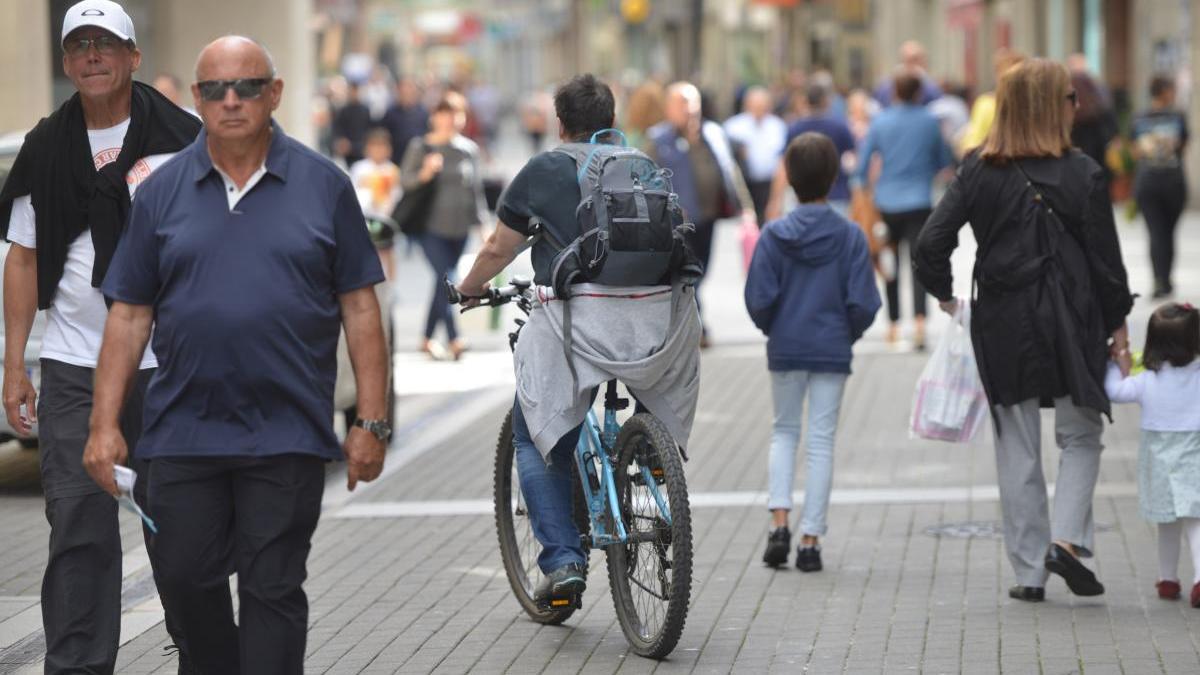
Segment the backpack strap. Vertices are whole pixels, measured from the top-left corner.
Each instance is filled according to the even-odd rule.
[[[1056,227],[1057,233],[1061,235],[1067,228],[1052,206],[1026,172],[1019,161],[1014,159],[1013,164],[1025,180],[1027,186],[1034,194],[1034,198],[1039,204],[1044,206],[1046,210]],[[1057,254],[1058,240],[1056,236],[1051,243],[1050,255]]]

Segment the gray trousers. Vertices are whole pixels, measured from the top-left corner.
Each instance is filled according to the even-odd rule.
[[[1054,400],[1056,441],[1061,450],[1052,517],[1049,508],[1041,457],[1041,420],[1038,400],[1030,399],[1016,405],[995,407],[997,425],[995,445],[1006,551],[1015,572],[1017,584],[1044,588],[1047,576],[1043,561],[1052,540],[1072,543],[1081,557],[1091,557],[1094,532],[1092,500],[1100,464],[1102,423],[1099,411],[1076,406],[1069,397]]]
[[[41,604],[46,645],[45,672],[113,673],[115,666],[120,630],[122,570],[122,553],[116,500],[98,488],[81,464],[92,406],[94,370],[43,358],[38,406],[40,463],[47,518],[50,525],[49,554],[41,590]],[[120,426],[131,450],[140,436],[144,393],[152,370],[140,371],[125,405]],[[135,497],[140,504],[145,505],[146,476],[142,466],[132,465],[139,474]]]

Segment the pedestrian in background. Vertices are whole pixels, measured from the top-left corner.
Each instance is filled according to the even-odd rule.
[[[1075,107],[1071,138],[1073,144],[1100,166],[1106,183],[1111,182],[1111,171],[1107,165],[1107,151],[1109,144],[1116,136],[1118,132],[1117,121],[1105,91],[1097,80],[1089,72],[1078,70],[1071,73],[1071,84],[1074,95],[1072,100]]]
[[[421,90],[412,78],[401,78],[396,85],[394,101],[387,109],[378,125],[389,132],[393,149],[392,160],[399,163],[411,140],[424,134],[428,128],[428,112],[421,100]]]
[[[1144,217],[1150,237],[1150,254],[1154,278],[1153,298],[1161,298],[1173,293],[1172,273],[1175,257],[1175,230],[1187,201],[1188,192],[1182,155],[1190,138],[1186,115],[1175,107],[1176,88],[1173,80],[1164,76],[1155,76],[1150,85],[1151,106],[1133,120],[1132,132],[1137,160],[1135,194],[1138,206]]]
[[[844,215],[848,213],[850,194],[848,174],[855,168],[857,143],[848,125],[831,111],[830,91],[826,86],[814,83],[810,85],[807,94],[808,114],[789,125],[787,133],[788,143],[806,132],[815,132],[825,135],[833,142],[839,157],[839,171],[827,198],[833,208]],[[767,210],[767,217],[773,219],[782,213],[784,201],[790,188],[785,165],[779,164],[772,187],[770,204]]]
[[[1105,588],[1079,559],[1091,556],[1094,544],[1093,495],[1100,464],[1102,414],[1111,414],[1103,383],[1108,356],[1129,348],[1125,319],[1132,305],[1107,188],[1100,166],[1073,147],[1069,136],[1074,108],[1069,75],[1063,65],[1035,57],[1012,68],[998,84],[996,120],[981,150],[969,154],[918,238],[914,272],[949,313],[957,310],[950,261],[961,227],[969,222],[978,245],[974,271],[976,298],[972,301],[971,334],[982,380],[995,420],[995,446],[1005,545],[1018,583],[1008,591],[1012,599],[1042,601],[1049,571],[1063,576],[1072,592],[1081,595],[1099,595]],[[1053,401],[1057,440],[1062,450],[1055,493],[1053,519],[1049,516],[1041,453],[1040,406]]]
[[[335,156],[341,159],[348,168],[364,157],[366,137],[372,125],[370,109],[361,99],[360,83],[352,81],[348,83],[346,102],[335,112],[332,124],[333,147]]]
[[[762,87],[752,87],[746,91],[744,98],[744,111],[728,119],[723,126],[738,155],[757,219],[760,224],[765,222],[765,212],[771,191],[772,181],[787,142],[787,125],[778,117],[771,113],[772,102],[769,91]]]
[[[873,155],[878,154],[881,160],[881,169],[873,188],[875,203],[887,228],[887,247],[893,260],[901,260],[901,254],[907,256],[931,211],[933,181],[939,172],[951,165],[953,158],[936,119],[920,102],[922,96],[921,73],[902,67],[893,78],[896,102],[873,120],[858,156],[856,179],[860,186],[867,186]],[[899,338],[901,313],[899,288],[901,271],[906,265],[896,264],[886,277],[886,298],[890,323],[887,335],[888,343],[895,343]],[[918,350],[925,346],[926,292],[920,278],[911,278],[914,318],[913,344]]]
[[[391,217],[402,194],[400,168],[391,160],[392,150],[390,135],[386,129],[376,127],[368,133],[364,158],[350,167],[350,175],[361,207],[370,221],[369,228],[386,276],[390,280],[395,275],[393,248],[395,232],[391,227],[383,224],[376,216]]]
[[[913,101],[922,106],[927,105],[942,96],[942,90],[928,73],[928,61],[924,46],[918,41],[910,40],[903,43],[899,49],[899,64],[892,76],[881,80],[874,90],[874,98],[882,107],[886,108],[896,103],[896,75],[901,73],[914,75],[919,79],[918,94],[914,95]]]
[[[1191,550],[1194,577],[1189,599],[1192,607],[1200,608],[1200,360],[1200,311],[1189,304],[1171,303],[1158,308],[1150,317],[1142,362],[1146,371],[1130,377],[1132,359],[1128,349],[1120,351],[1109,365],[1105,383],[1108,396],[1116,403],[1139,402],[1141,409],[1141,433],[1138,457],[1138,484],[1139,506],[1143,518],[1157,524],[1159,575],[1155,585],[1159,597],[1165,600],[1178,600],[1181,594],[1178,570],[1182,535],[1186,531]]]
[[[820,540],[827,532],[827,516],[833,472],[833,451],[840,406],[852,359],[852,346],[872,323],[881,304],[864,233],[828,205],[829,194],[839,175],[840,153],[827,135],[807,131],[789,143],[784,160],[788,180],[801,204],[784,218],[768,223],[755,249],[744,292],[745,305],[755,324],[768,338],[767,351],[775,413],[769,461],[769,508],[772,513],[772,526],[763,560],[769,566],[786,564],[791,544],[789,525],[795,469],[795,458],[806,394],[808,399],[805,497],[795,566],[806,572],[821,570]]]
[[[146,392],[144,432],[134,452],[150,462],[148,511],[159,525],[153,555],[164,607],[179,618],[182,648],[201,673],[302,673],[307,629],[306,564],[319,514],[329,461],[348,460],[348,488],[380,475],[389,430],[385,421],[388,360],[374,285],[384,279],[349,178],[335,165],[286,135],[271,119],[284,91],[267,50],[246,37],[220,37],[200,53],[192,92],[206,127],[197,139],[144,185],[133,205],[128,224],[102,288],[111,303],[96,377],[95,400],[84,462],[95,483],[114,494],[113,466],[129,452],[117,421],[139,357],[151,335],[161,364]],[[344,324],[357,384],[359,415],[340,449],[332,425],[336,343]],[[240,615],[236,624],[228,579],[236,572]]]
[[[663,121],[665,113],[665,90],[661,84],[653,80],[648,80],[637,87],[629,94],[625,107],[622,127],[625,131],[629,145],[633,147],[646,147],[648,130]]]
[[[61,34],[62,66],[77,92],[27,135],[0,194],[0,220],[5,238],[12,243],[6,257],[4,290],[5,342],[3,402],[10,427],[27,436],[37,421],[41,482],[50,529],[48,555],[40,592],[47,672],[113,673],[119,644],[122,579],[122,549],[116,502],[91,480],[83,465],[94,378],[107,312],[99,287],[123,233],[132,197],[146,179],[195,138],[201,123],[154,89],[131,78],[142,63],[132,20],[119,5],[105,0],[84,0],[66,10]],[[139,350],[131,356],[134,375],[124,394],[125,414],[112,420],[135,442],[142,429],[142,399],[157,362],[152,350]],[[31,382],[24,357],[35,315],[38,309],[46,310],[46,327],[41,343],[40,399]],[[146,465],[140,456],[129,462],[140,475],[133,495],[138,504],[146,508]],[[178,635],[174,612],[166,613],[167,633]],[[155,537],[147,528],[143,533],[148,551],[154,552]]]
[[[467,342],[459,337],[454,310],[449,303],[443,279],[449,275],[453,276],[471,231],[483,222],[486,209],[479,147],[462,133],[466,122],[466,100],[459,93],[447,92],[435,107],[430,119],[430,130],[425,136],[411,141],[401,164],[402,185],[406,191],[433,183],[433,193],[420,243],[434,274],[435,283],[419,350],[436,359],[442,358],[447,352],[434,338],[438,325],[444,325],[451,358],[458,360],[467,349]]]
[[[695,225],[695,231],[688,243],[705,269],[709,267],[716,221],[752,210],[753,206],[734,158],[727,136],[719,124],[702,118],[700,91],[690,82],[677,82],[666,88],[664,120],[647,131],[649,142],[646,152],[659,166],[670,170],[673,189],[677,194],[686,217]],[[707,327],[701,345],[708,346]]]
[[[368,133],[365,145],[365,157],[350,167],[351,179],[360,196],[360,203],[365,211],[390,216],[401,194],[400,171],[399,167],[391,161],[392,149],[391,136],[385,128],[375,128]]]
[[[969,121],[965,130],[959,139],[957,147],[961,156],[980,146],[985,141],[994,121],[996,104],[994,90],[979,94],[972,105]],[[996,87],[1006,71],[1025,60],[1025,54],[1003,47],[996,50],[993,55],[993,75]]]

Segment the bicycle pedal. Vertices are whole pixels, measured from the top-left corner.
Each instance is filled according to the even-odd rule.
[[[582,594],[576,594],[569,598],[550,598],[541,603],[543,609],[548,610],[557,610],[571,608],[577,609],[582,609]]]

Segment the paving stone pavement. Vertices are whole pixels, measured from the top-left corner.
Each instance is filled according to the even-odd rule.
[[[825,571],[765,570],[760,561],[768,514],[755,495],[765,488],[771,405],[763,350],[741,312],[736,256],[725,255],[705,292],[718,346],[704,355],[701,401],[686,475],[698,505],[693,510],[696,561],[691,611],[681,643],[668,660],[655,663],[630,654],[614,614],[604,573],[593,573],[582,609],[562,627],[541,627],[524,618],[504,579],[490,512],[492,452],[509,389],[490,381],[484,389],[415,395],[401,399],[403,438],[388,459],[398,468],[370,488],[328,506],[317,531],[309,564],[310,625],[306,671],[316,673],[564,673],[798,673],[1200,673],[1200,610],[1155,598],[1155,531],[1138,517],[1134,492],[1137,437],[1137,408],[1119,407],[1106,437],[1095,516],[1099,524],[1094,565],[1109,591],[1098,598],[1076,598],[1055,578],[1042,605],[1014,602],[1004,593],[1012,578],[1002,545],[985,527],[999,519],[998,503],[987,491],[997,482],[989,441],[960,446],[907,439],[906,427],[911,390],[926,356],[884,348],[877,325],[860,349],[845,398],[835,455],[835,498],[824,548]],[[0,673],[33,671],[27,660],[17,663],[13,645],[36,629],[36,606],[47,533],[39,494],[1,492],[0,502]],[[128,632],[117,663],[120,673],[175,672],[162,623]],[[1200,217],[1190,213],[1181,238],[1179,288],[1200,294],[1200,272],[1186,263],[1200,253]],[[1148,284],[1142,228],[1127,225],[1121,230],[1135,288]],[[402,517],[347,517],[352,509],[380,509],[399,502],[419,514]],[[933,536],[928,530],[971,523],[984,525],[981,537]],[[1051,425],[1044,425],[1044,465],[1050,481],[1057,472]],[[129,551],[140,545],[137,524],[123,515],[123,536]],[[432,503],[466,505],[459,515],[438,515]],[[1131,325],[1138,340],[1149,308],[1140,307]],[[480,336],[481,351],[503,349],[503,340]],[[602,571],[602,553],[593,552],[592,569]],[[735,251],[731,230],[719,240]]]

